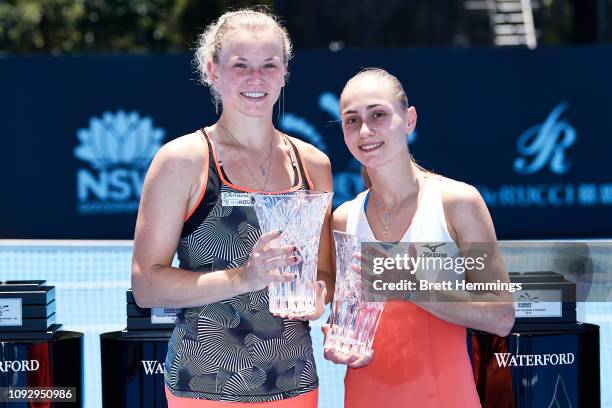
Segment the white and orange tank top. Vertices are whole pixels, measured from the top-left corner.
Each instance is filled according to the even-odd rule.
[[[447,408],[451,407],[472,408],[481,406],[476,389],[466,343],[466,328],[441,319],[407,300],[388,300],[375,335],[373,346],[374,354],[369,364],[360,368],[348,368],[345,378],[345,408],[398,407],[408,407]],[[442,201],[441,186],[445,181],[434,176],[426,176],[424,181],[418,206],[410,226],[400,241],[417,243],[417,253],[424,251],[444,251],[450,256],[457,256],[458,249],[448,231]],[[350,202],[346,232],[376,242],[365,213],[369,190],[365,190]],[[452,270],[447,279],[454,279]]]

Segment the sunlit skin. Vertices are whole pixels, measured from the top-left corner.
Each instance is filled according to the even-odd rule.
[[[363,75],[351,81],[344,91],[341,98],[341,119],[345,143],[355,158],[368,168],[376,168],[391,162],[409,162],[409,155],[406,140],[406,134],[413,131],[416,124],[417,115],[414,106],[405,111],[395,97],[393,88],[372,76]]]
[[[209,133],[213,134],[222,152],[226,152],[230,171],[235,170],[231,178],[237,185],[245,185],[252,180],[248,172],[242,178],[239,169],[244,167],[244,149],[249,150],[249,158],[261,164],[270,154],[273,161],[269,171],[271,183],[267,187],[272,190],[284,188],[290,180],[283,162],[284,150],[282,142],[273,126],[272,117],[274,106],[284,85],[284,79],[287,73],[282,39],[277,30],[271,27],[254,30],[234,29],[223,35],[217,62],[208,62],[207,68],[212,84],[221,101],[222,111],[218,124],[229,131],[238,144],[222,129],[216,125],[208,128]],[[231,158],[238,158],[237,165],[231,166]],[[276,147],[270,152],[270,144]]]
[[[274,106],[284,85],[288,67],[284,62],[283,44],[277,31],[273,27],[256,31],[236,30],[224,38],[218,62],[209,64],[208,68],[213,85],[221,97],[223,111],[219,121],[224,127],[231,129],[232,134],[240,141],[242,134],[251,137],[241,139],[241,144],[249,146],[255,151],[266,151],[270,143],[269,136],[275,134],[271,120]],[[286,314],[279,314],[280,317],[305,320],[318,318],[324,311],[324,299],[327,291],[318,284],[316,290],[317,302],[315,311],[306,315]],[[252,137],[259,130],[263,131],[261,137]]]
[[[418,116],[414,107],[405,109],[398,100],[395,87],[391,81],[374,74],[365,73],[355,77],[348,82],[340,98],[340,111],[345,143],[354,157],[365,166],[372,184],[370,191],[372,197],[365,211],[370,226],[375,237],[393,242],[401,240],[410,224],[417,209],[419,195],[426,177],[439,180],[445,219],[449,234],[456,243],[483,242],[496,242],[494,227],[483,199],[474,187],[438,175],[426,173],[412,162],[406,140],[406,135],[414,130]],[[456,291],[439,291],[435,294],[446,301],[434,302],[418,293],[410,301],[440,319],[459,325],[506,336],[514,324],[514,311],[509,294],[495,291],[476,297],[470,294]],[[509,282],[499,252],[495,250],[491,253],[486,274],[466,271],[466,282],[500,281]],[[346,355],[331,349],[324,349],[325,359],[354,368],[362,367],[370,362],[372,355]],[[400,203],[387,235],[383,238],[381,223],[378,219],[373,201],[378,201],[383,208],[395,208]],[[333,212],[332,229],[345,231],[350,210],[349,203],[344,203]],[[325,335],[330,328],[324,324],[322,328]]]
[[[160,149],[149,169],[143,190],[137,223],[132,271],[132,285],[138,304],[144,307],[193,307],[225,300],[240,294],[260,289],[273,281],[288,281],[291,276],[280,276],[278,267],[290,265],[293,246],[273,248],[267,244],[276,237],[264,233],[255,246],[246,266],[200,274],[175,268],[171,264],[186,216],[198,204],[202,189],[206,186],[205,171],[208,167],[208,151],[198,131],[173,140]],[[223,34],[217,62],[208,62],[206,67],[214,89],[221,99],[222,112],[217,124],[206,127],[206,131],[215,141],[226,171],[233,183],[252,190],[259,188],[252,173],[247,172],[244,157],[260,164],[269,155],[268,181],[266,191],[284,190],[290,187],[293,176],[288,147],[273,125],[272,117],[274,106],[284,85],[287,72],[282,35],[273,26],[254,30],[237,28]],[[333,287],[331,264],[329,225],[332,211],[330,207],[325,215],[319,255],[316,310],[309,314],[280,316],[293,319],[314,320],[323,314],[327,287]],[[288,136],[298,149],[310,176],[313,190],[332,191],[331,166],[327,157],[314,147],[300,140]],[[234,136],[236,142],[221,128],[219,124]],[[253,263],[265,265],[252,268]]]
[[[270,28],[254,31],[236,30],[224,38],[218,62],[210,62],[208,68],[214,87],[222,97],[223,112],[233,116],[235,112],[251,118],[264,118],[269,120],[272,115],[273,108],[285,83],[287,69],[284,59],[282,42],[276,30]]]

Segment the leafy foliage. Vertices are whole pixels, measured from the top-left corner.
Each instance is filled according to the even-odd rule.
[[[15,53],[48,52],[53,53],[78,52],[114,52],[183,51],[193,47],[197,34],[211,21],[227,9],[272,3],[272,1],[187,0],[0,0],[0,51]]]

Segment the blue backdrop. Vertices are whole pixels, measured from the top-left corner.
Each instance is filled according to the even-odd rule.
[[[335,205],[353,197],[362,188],[357,165],[345,148],[337,118],[338,95],[347,79],[363,67],[380,66],[399,76],[420,116],[415,134],[406,135],[417,161],[436,172],[476,185],[489,205],[500,239],[612,237],[612,176],[608,157],[612,149],[609,93],[612,88],[612,47],[606,46],[572,48],[527,49],[401,49],[322,51],[298,51],[290,64],[291,77],[286,87],[284,113],[278,124],[285,132],[313,143],[330,156],[334,171]],[[0,238],[56,238],[131,239],[143,176],[152,156],[163,143],[214,121],[216,116],[207,89],[199,85],[188,54],[130,56],[0,57],[0,135],[3,145]]]

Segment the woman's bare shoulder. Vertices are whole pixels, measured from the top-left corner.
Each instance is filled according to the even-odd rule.
[[[199,130],[195,132],[180,136],[166,143],[160,150],[161,153],[175,159],[182,160],[189,160],[200,159],[204,156],[208,149]]]
[[[494,234],[490,215],[488,209],[484,200],[477,188],[467,183],[441,176],[434,176],[439,180],[443,204],[445,215],[449,229],[460,237],[471,236],[475,238],[480,236],[485,237],[489,237]]]
[[[167,169],[173,169],[182,173],[186,172],[190,173],[193,171],[200,171],[203,165],[207,165],[208,161],[208,146],[204,141],[199,131],[188,134],[178,137],[168,142],[160,148],[155,157],[152,166],[161,166]]]
[[[480,194],[476,188],[470,184],[437,174],[428,174],[427,177],[430,181],[438,181],[444,205],[464,205],[476,202],[481,199]]]

